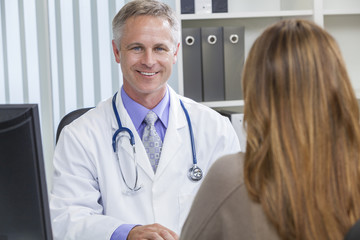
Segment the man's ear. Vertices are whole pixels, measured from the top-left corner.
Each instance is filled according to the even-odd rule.
[[[115,42],[115,40],[112,40],[113,54],[114,52],[115,59],[117,63],[120,63],[120,52]]]
[[[175,49],[173,64],[175,64],[177,61],[177,57],[179,50],[180,43],[178,43],[176,47],[176,51]]]

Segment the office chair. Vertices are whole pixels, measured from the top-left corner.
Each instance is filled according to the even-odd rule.
[[[65,115],[61,120],[58,126],[56,134],[56,144],[57,142],[59,137],[62,129],[63,129],[63,127],[71,123],[71,122],[85,113],[89,110],[93,108],[94,107],[89,107],[87,108],[81,108],[73,111]]]
[[[360,238],[360,218],[349,230],[346,235],[344,239],[345,240],[359,240]]]

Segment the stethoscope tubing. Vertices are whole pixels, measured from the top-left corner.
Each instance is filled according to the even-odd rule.
[[[137,186],[138,178],[138,176],[137,161],[135,156],[136,152],[134,136],[131,130],[125,127],[122,127],[121,121],[117,110],[116,104],[116,100],[117,92],[116,92],[113,97],[112,102],[113,111],[117,121],[118,125],[118,129],[113,135],[112,140],[112,144],[113,150],[117,157],[117,150],[116,145],[117,147],[116,139],[119,133],[124,131],[128,133],[129,135],[130,144],[132,145],[134,157],[135,173],[135,183],[133,188],[130,187],[127,182],[122,171],[120,160],[118,158],[119,166],[122,178],[126,186],[130,191],[130,192],[134,192],[138,191],[141,187],[142,186]]]
[[[129,141],[133,148],[134,157],[135,171],[135,175],[136,175],[134,187],[132,188],[128,185],[123,174],[121,167],[120,160],[119,163],[122,178],[126,186],[131,192],[135,192],[139,190],[142,186],[137,186],[138,176],[137,162],[135,155],[136,154],[135,147],[135,139],[132,131],[128,128],[122,126],[119,114],[117,110],[116,103],[117,91],[112,98],[112,108],[118,124],[118,128],[113,135],[112,140],[112,147],[115,154],[117,155],[117,144],[116,140],[119,133],[124,131],[129,134]],[[187,110],[184,105],[180,99],[180,104],[183,110],[188,124],[191,144],[193,161],[193,166],[189,169],[188,176],[191,181],[198,181],[202,178],[203,174],[201,169],[197,165],[197,161],[195,145],[194,137],[190,118]]]
[[[191,123],[189,115],[187,110],[184,105],[182,101],[180,100],[181,107],[182,107],[186,117],[188,123],[190,136],[191,144],[192,148],[193,162],[194,165],[197,165],[197,161],[195,145],[193,132]]]
[[[133,134],[131,130],[125,127],[122,127],[121,121],[117,110],[116,104],[116,100],[117,92],[116,92],[113,97],[112,101],[112,105],[114,113],[115,116],[118,124],[118,129],[113,135],[112,140],[112,144],[114,152],[116,152],[116,138],[119,133],[123,131],[125,131],[129,134],[130,138],[130,142],[134,149],[135,149],[135,139]]]

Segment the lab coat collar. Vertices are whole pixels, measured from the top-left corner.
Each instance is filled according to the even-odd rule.
[[[166,168],[171,161],[175,158],[176,154],[179,154],[184,141],[190,141],[190,139],[184,139],[180,133],[180,132],[187,124],[185,115],[182,108],[181,109],[180,100],[177,94],[173,89],[169,87],[170,99],[170,106],[168,127],[165,136],[159,163],[155,177],[155,179],[160,177],[162,173],[166,170]]]
[[[132,121],[123,104],[121,97],[118,92],[116,99],[116,107],[117,107],[122,126],[127,128],[131,130],[134,136],[135,143],[136,159],[138,164],[144,171],[148,175],[150,179],[154,179],[154,174],[150,163],[147,157],[143,157],[147,155],[145,149],[139,136]],[[134,157],[133,150],[129,143],[129,137],[121,137],[118,141],[118,147],[119,147],[118,151],[124,151],[128,153],[129,159],[131,159]],[[112,115],[112,132],[114,133],[119,128],[114,113]],[[128,133],[120,133],[122,136]]]

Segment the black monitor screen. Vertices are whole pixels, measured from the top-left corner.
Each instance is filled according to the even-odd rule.
[[[36,104],[9,104],[5,105],[0,105],[0,240],[18,240],[22,239],[31,240],[43,240],[52,239],[50,222],[50,218],[43,156],[41,140],[38,108]]]

